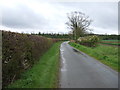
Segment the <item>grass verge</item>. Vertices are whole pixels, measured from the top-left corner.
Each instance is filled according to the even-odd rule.
[[[118,63],[118,47],[107,46],[103,45],[98,45],[97,47],[93,48],[84,46],[76,43],[70,42],[69,43],[70,45],[87,54],[93,57],[103,63],[107,65],[113,69],[120,72],[120,63]],[[119,69],[118,67],[119,65]]]
[[[57,88],[58,86],[58,81],[59,65],[59,49],[61,42],[58,42],[54,44],[41,58],[33,67],[25,72],[21,75],[21,79],[18,80],[13,83],[6,88]]]

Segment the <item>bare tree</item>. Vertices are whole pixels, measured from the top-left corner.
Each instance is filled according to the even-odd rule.
[[[89,16],[85,16],[85,14],[80,12],[74,11],[75,12],[68,13],[67,16],[69,20],[69,21],[65,23],[68,25],[68,29],[69,27],[72,31],[74,39],[76,40],[81,36],[82,36],[86,33],[88,33],[86,32],[90,29],[88,28],[92,21],[92,20],[89,19]]]

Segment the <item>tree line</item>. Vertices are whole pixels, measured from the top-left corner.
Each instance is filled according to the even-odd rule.
[[[58,34],[60,33],[57,34],[53,33],[55,34],[51,33],[42,33],[40,32],[36,34],[32,33],[30,34],[35,35],[37,35],[46,37],[51,38],[57,38],[55,39],[60,38],[73,39],[74,41],[73,34],[70,33],[66,34]],[[89,36],[96,35],[102,40],[120,40],[120,35],[112,35],[98,34],[85,34],[82,36]]]
[[[58,34],[54,33],[42,33],[40,32],[36,34],[30,33],[33,35],[37,35],[46,37],[51,38],[65,38],[69,39],[69,34],[62,34],[56,33]]]

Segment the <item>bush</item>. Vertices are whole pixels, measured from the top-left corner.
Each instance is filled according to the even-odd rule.
[[[94,35],[92,36],[80,37],[79,37],[77,41],[79,44],[91,47],[95,47],[99,41],[99,40],[98,36]]]
[[[2,82],[3,87],[4,87],[20,77],[21,72],[25,71],[25,70],[30,68],[38,59],[39,61],[40,56],[44,54],[50,47],[55,41],[51,40],[53,39],[43,37],[41,36],[25,34],[16,33],[4,31],[2,31],[2,42],[3,40],[2,47],[2,66],[3,70],[2,75],[2,80],[3,84]]]

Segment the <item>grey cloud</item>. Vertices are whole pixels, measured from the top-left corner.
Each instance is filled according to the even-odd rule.
[[[90,17],[93,21],[92,25],[96,27],[107,28],[117,29],[117,23],[118,25],[117,20],[118,20],[117,15],[117,2],[73,2],[75,3],[69,2],[64,2],[66,3],[62,3],[60,4],[66,7],[68,7],[69,11],[72,10],[70,11],[75,10],[80,11],[86,14],[86,15],[90,16]]]
[[[51,18],[46,19],[45,16],[41,16],[45,14],[42,14],[42,12],[39,12],[39,14],[34,12],[34,10],[26,6],[28,5],[19,4],[14,7],[16,8],[12,8],[2,7],[2,25],[13,28],[24,28],[28,29],[29,28],[33,29],[37,29],[49,31],[52,30],[56,32],[58,31],[65,32],[66,28],[64,28],[63,30],[59,30],[63,28],[57,28],[61,26],[62,27],[64,27],[63,22],[64,24],[67,20],[67,14],[65,14],[75,10],[78,11],[80,11],[84,13],[89,16],[93,20],[93,24],[92,22],[91,26],[100,28],[108,30],[117,30],[117,24],[118,26],[117,19],[118,21],[117,14],[117,3],[109,2],[104,3],[94,2],[59,2],[54,3],[50,2],[51,3],[46,2],[56,11],[53,10],[53,14],[51,14]],[[36,0],[33,1],[39,3],[42,1]],[[48,8],[49,11],[52,12],[51,9]],[[107,32],[109,31],[104,31]],[[97,33],[97,30],[96,31]]]
[[[40,14],[38,15],[32,10],[26,6],[24,5],[18,5],[17,7],[13,8],[3,8],[2,11],[2,25],[12,28],[43,28],[41,27],[45,24],[47,24],[46,19],[41,15]]]
[[[119,0],[118,7],[118,31],[119,29],[118,33],[120,34],[120,2]]]

